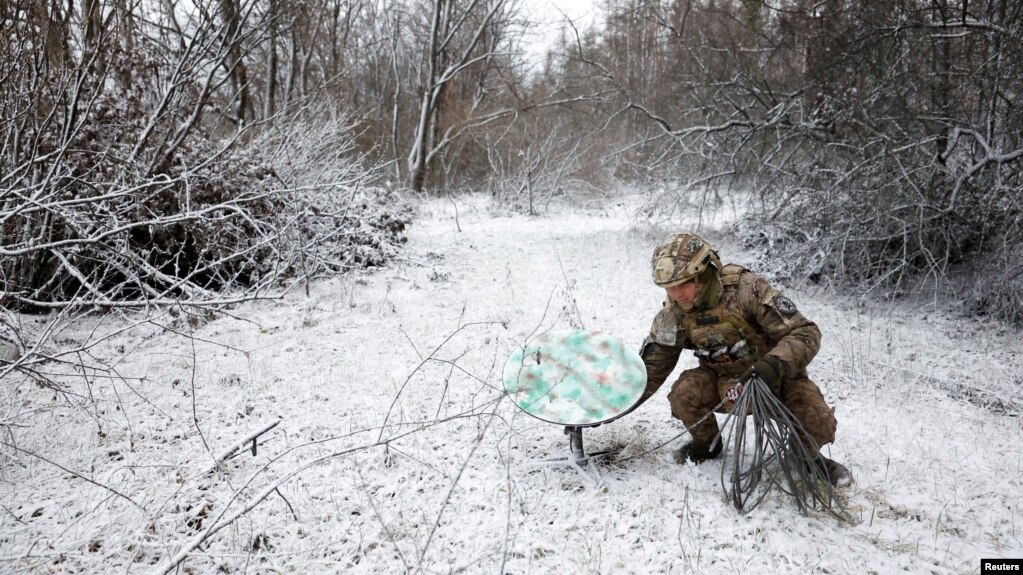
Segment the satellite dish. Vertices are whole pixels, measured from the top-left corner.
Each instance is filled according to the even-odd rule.
[[[586,460],[601,454],[585,455],[582,449],[581,428],[597,426],[627,414],[639,401],[646,386],[646,371],[644,362],[637,353],[618,338],[601,332],[575,329],[545,333],[512,352],[504,367],[503,380],[506,391],[519,407],[528,414],[549,423],[565,426],[576,463],[585,464]]]

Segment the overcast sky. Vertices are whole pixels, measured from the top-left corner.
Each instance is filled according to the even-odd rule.
[[[598,9],[594,5],[594,0],[523,0],[527,15],[530,20],[537,23],[524,40],[524,48],[530,53],[539,56],[543,54],[545,47],[557,39],[559,32],[563,25],[563,19],[565,15],[573,20],[577,28],[581,31],[591,25],[598,13]]]

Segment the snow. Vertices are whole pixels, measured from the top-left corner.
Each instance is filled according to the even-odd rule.
[[[176,554],[187,552],[180,573],[379,573],[383,572],[630,573],[671,572],[718,573],[976,573],[983,557],[1023,557],[1021,386],[1023,347],[1016,332],[973,320],[786,287],[785,292],[824,332],[823,348],[809,370],[840,419],[837,440],[827,453],[850,467],[858,481],[841,493],[856,522],[843,523],[821,512],[802,517],[788,498],[777,492],[752,513],[740,516],[723,498],[720,461],[678,467],[669,456],[680,440],[646,453],[682,432],[664,399],[673,377],[646,405],[624,419],[584,432],[588,449],[622,447],[627,460],[601,465],[602,483],[541,462],[569,451],[562,430],[521,413],[501,392],[501,368],[510,351],[539,329],[583,327],[618,335],[638,347],[664,295],[649,280],[649,255],[669,224],[652,225],[638,214],[641,200],[630,196],[596,209],[562,207],[534,218],[503,212],[478,195],[451,201],[426,201],[401,261],[387,269],[319,282],[280,301],[249,302],[215,318],[168,312],[122,332],[129,318],[95,316],[61,337],[66,341],[96,340],[90,360],[115,366],[114,371],[64,376],[62,392],[13,378],[3,382],[0,421],[4,444],[0,483],[0,571],[16,573],[82,572],[159,573]],[[729,239],[725,218],[706,217],[704,227],[727,263],[753,261]],[[215,470],[215,455],[280,417],[282,423],[261,437],[256,456],[247,450]],[[696,364],[686,353],[676,372]]]

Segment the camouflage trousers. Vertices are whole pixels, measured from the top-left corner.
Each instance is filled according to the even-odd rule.
[[[696,444],[709,445],[719,432],[719,427],[713,415],[700,422],[701,418],[709,414],[722,399],[723,390],[719,385],[719,376],[708,367],[701,366],[684,372],[673,385],[668,397],[673,417],[682,421]],[[832,408],[827,405],[818,386],[809,379],[804,371],[782,382],[781,400],[801,424],[806,432],[819,448],[834,441],[837,424]],[[724,413],[723,408],[719,408],[718,413]]]

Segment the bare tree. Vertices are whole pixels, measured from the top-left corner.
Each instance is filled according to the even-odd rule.
[[[454,99],[451,93],[454,82],[472,83],[473,79],[467,78],[474,67],[478,69],[472,89],[473,93],[467,111],[471,113],[479,108],[486,94],[486,83],[492,62],[510,30],[512,13],[506,0],[470,0],[463,5],[454,0],[432,0],[431,14],[417,122],[408,156],[409,185],[415,192],[421,191],[426,179],[428,168],[434,157],[449,145],[458,128],[451,127],[442,135],[436,134],[444,104]]]
[[[1019,286],[1020,200],[1023,183],[1018,177],[1023,148],[1016,94],[1020,91],[1021,8],[998,0],[975,2],[948,0],[925,3],[903,0],[864,4],[841,0],[725,3],[682,0],[645,3],[607,2],[605,27],[592,42],[580,37],[573,56],[614,94],[603,109],[618,145],[606,158],[638,168],[626,177],[655,176],[673,182],[674,197],[656,200],[670,212],[698,197],[717,198],[717,189],[739,186],[757,192],[761,207],[743,228],[750,237],[768,238],[778,260],[795,263],[789,271],[812,281],[838,281],[900,294],[922,282],[939,290],[984,261],[1011,261],[1008,274],[1003,265],[989,267],[990,281],[969,284],[974,310],[1022,319],[1018,289],[995,286]]]

